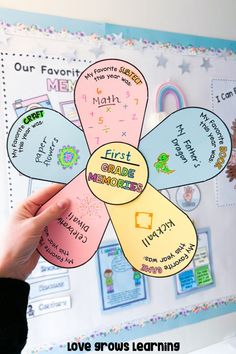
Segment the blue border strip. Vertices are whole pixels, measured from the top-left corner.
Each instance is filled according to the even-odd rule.
[[[180,45],[186,47],[190,46],[195,47],[199,47],[219,49],[220,48],[229,50],[236,51],[236,41],[208,37],[198,36],[186,34],[167,32],[162,31],[131,27],[127,27],[109,24],[106,24],[106,34],[118,33],[122,33],[124,38],[130,38],[139,40],[140,38],[149,40],[154,43],[158,41],[164,43],[170,43],[175,46],[179,46]]]
[[[156,334],[167,331],[173,329],[177,327],[184,326],[197,323],[211,318],[220,316],[228,314],[236,311],[236,303],[232,303],[234,304],[222,305],[217,308],[208,309],[207,311],[202,311],[198,313],[194,313],[186,317],[182,316],[174,319],[169,319],[165,321],[159,321],[154,324],[148,324],[143,327],[137,327],[131,330],[122,329],[119,333],[115,334],[114,333],[103,336],[97,337],[93,339],[84,341],[82,342],[89,342],[93,346],[95,342],[122,342],[133,341],[139,338]],[[50,353],[53,354],[63,354],[67,353],[66,347],[55,346],[54,348],[50,348]],[[45,350],[37,352],[39,354],[48,354],[49,351]]]
[[[8,9],[4,8],[0,8],[0,19],[3,21],[13,25],[17,23],[23,23],[28,26],[32,25],[36,25],[42,28],[53,27],[56,31],[60,31],[62,28],[66,28],[71,32],[75,32],[82,31],[89,35],[89,34],[96,33],[101,36],[117,33],[116,34],[122,33],[124,39],[130,39],[130,38],[139,40],[140,38],[148,40],[155,43],[155,42],[170,43],[175,46],[181,45],[185,47],[189,46],[231,50],[236,52],[236,41],[199,36],[162,31],[140,28],[94,22],[49,15],[28,12]]]

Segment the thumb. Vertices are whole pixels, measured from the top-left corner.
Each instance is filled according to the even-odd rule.
[[[44,229],[45,225],[46,226],[52,221],[56,219],[62,215],[64,211],[68,208],[70,201],[69,203],[69,199],[62,199],[49,207],[43,211],[38,215],[34,217],[35,223],[37,228],[40,230]]]

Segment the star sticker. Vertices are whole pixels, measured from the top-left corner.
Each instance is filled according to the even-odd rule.
[[[38,43],[37,47],[33,48],[32,50],[33,54],[44,56],[48,55],[47,54],[47,48],[44,47],[39,44]]]
[[[121,33],[118,35],[113,33],[112,35],[114,39],[113,42],[116,46],[117,45],[121,46],[123,43],[123,33]]]
[[[95,55],[96,59],[97,58],[102,54],[104,53],[102,45],[101,44],[89,50]]]
[[[78,58],[78,54],[77,50],[73,50],[75,49],[69,51],[61,54],[64,56],[62,57],[66,58],[68,63],[72,63],[71,62],[76,60]]]
[[[220,57],[224,59],[226,61],[228,56],[228,52],[226,48],[222,49],[221,52]]]
[[[168,60],[161,52],[161,55],[158,57],[157,55],[156,58],[158,61],[157,66],[160,66],[164,68],[166,67],[166,62],[167,64]]]
[[[8,41],[10,37],[9,35],[8,37],[3,29],[1,32],[0,30],[0,44],[7,45],[8,43]]]
[[[183,75],[185,72],[189,72],[190,74],[190,68],[189,70],[190,63],[187,63],[184,59],[182,63],[182,64],[178,66],[181,70]]]
[[[142,38],[141,39],[140,38],[138,42],[136,39],[135,43],[134,48],[135,49],[142,52],[147,48],[147,44],[144,42]]]
[[[207,72],[209,68],[213,66],[210,64],[210,59],[208,58],[209,59],[202,58],[203,60],[203,64],[202,62],[201,67],[205,68],[205,69]]]

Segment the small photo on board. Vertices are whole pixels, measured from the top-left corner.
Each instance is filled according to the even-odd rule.
[[[139,305],[137,304],[147,303],[149,299],[148,293],[147,280],[145,276],[130,265],[124,256],[121,248],[118,243],[111,243],[109,244],[101,245],[97,252],[98,272],[98,276],[101,294],[102,311],[118,309],[124,306]]]
[[[41,107],[53,109],[51,103],[47,94],[44,95],[43,95],[27,99],[24,100],[20,99],[16,100],[13,104],[13,107],[16,113],[17,117],[18,117],[25,113],[25,112],[30,110],[33,109]]]
[[[76,125],[81,129],[82,129],[82,126],[76,109],[75,104],[73,100],[68,100],[70,101],[64,101],[59,103],[61,112],[64,116]]]
[[[198,206],[201,200],[201,193],[199,188],[196,184],[192,184],[192,185],[183,186],[178,188],[176,194],[176,200],[178,207],[179,207],[183,210],[189,212],[195,210]]]
[[[177,295],[189,294],[196,291],[215,285],[214,278],[212,262],[211,258],[210,239],[210,230],[208,229],[198,230],[198,247],[195,255],[192,262],[181,272],[176,275],[175,278]]]

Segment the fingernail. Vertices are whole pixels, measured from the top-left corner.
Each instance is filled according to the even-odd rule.
[[[63,199],[59,201],[58,200],[57,204],[59,208],[64,209],[67,207],[68,207],[69,203],[69,200],[67,199]]]

